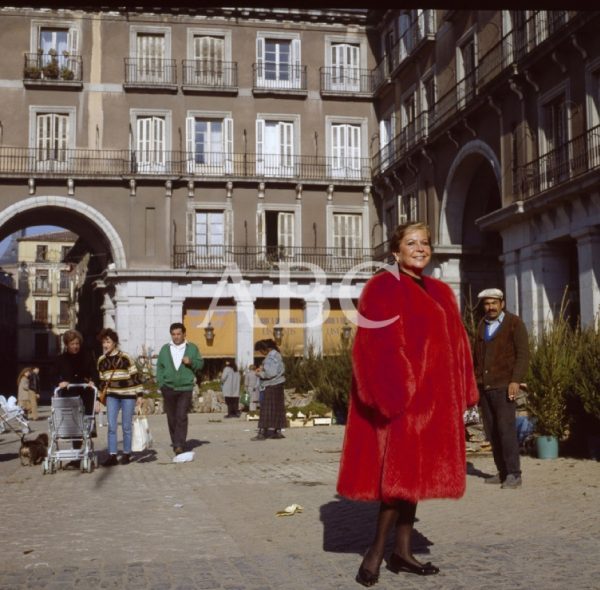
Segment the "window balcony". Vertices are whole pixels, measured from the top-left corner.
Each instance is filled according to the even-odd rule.
[[[585,133],[558,147],[517,169],[514,185],[514,191],[516,199],[525,199],[534,197],[547,190],[564,184],[589,172],[597,172],[600,167],[600,125],[589,130]]]
[[[0,146],[0,178],[21,177],[121,178],[132,176],[184,176],[199,179],[211,179],[227,177],[260,179],[271,178],[298,182],[309,181],[348,184],[364,183],[371,180],[371,158],[350,157],[302,156],[287,154],[271,154],[208,152],[201,153],[161,150],[128,150],[46,149],[24,148]]]
[[[182,67],[183,79],[182,88],[184,92],[193,93],[224,93],[237,94],[238,90],[238,71],[237,62],[228,62],[209,60],[182,60]]]
[[[332,273],[347,272],[357,265],[373,260],[373,251],[368,248],[291,247],[287,246],[211,246],[175,245],[173,252],[173,268],[180,269],[193,269],[211,271],[221,271],[227,264],[236,264],[241,271],[250,271],[265,272],[276,271],[289,265],[293,265],[290,270],[298,272],[307,272],[299,267],[303,264],[315,265],[327,272]]]
[[[307,67],[300,65],[293,65],[270,62],[253,63],[253,94],[282,94],[303,96],[307,96]]]
[[[83,84],[82,79],[82,59],[80,55],[72,55],[65,51],[61,56],[55,52],[47,53],[26,53],[24,57],[25,60],[23,74],[23,82],[26,87],[59,87],[82,88]]]
[[[320,67],[320,86],[321,96],[348,96],[354,98],[371,98],[373,90],[373,74],[372,70],[366,69],[342,67]]]
[[[125,81],[123,85],[124,89],[140,89],[147,90],[152,89],[166,91],[177,91],[177,72],[176,61],[173,59],[164,59],[146,57],[142,58],[125,58]]]

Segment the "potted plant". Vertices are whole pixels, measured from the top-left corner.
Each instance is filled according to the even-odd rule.
[[[74,78],[74,72],[66,66],[63,66],[60,70],[60,75],[61,79],[66,80],[73,80]]]
[[[48,53],[50,60],[43,66],[42,70],[45,78],[52,79],[58,79],[60,70],[57,57],[57,53],[55,49],[50,49]]]
[[[573,386],[573,392],[580,400],[583,411],[582,427],[587,444],[589,456],[594,459],[600,460],[600,335],[600,323],[596,326],[592,326],[582,330],[579,335],[577,351],[577,367],[574,373]]]
[[[41,78],[42,71],[38,66],[34,65],[27,65],[24,70],[24,78],[30,80],[36,80]]]
[[[531,354],[527,382],[528,389],[527,408],[535,423],[536,445],[539,458],[556,458],[558,454],[558,442],[564,435],[568,427],[567,396],[573,384],[573,376],[576,369],[577,358],[574,332],[564,314],[564,300],[555,322],[545,324],[538,336],[531,339]]]

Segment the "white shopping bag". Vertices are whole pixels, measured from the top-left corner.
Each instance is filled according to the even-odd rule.
[[[149,427],[147,418],[144,416],[136,416],[133,421],[132,440],[132,452],[140,452],[152,447],[152,436]]]

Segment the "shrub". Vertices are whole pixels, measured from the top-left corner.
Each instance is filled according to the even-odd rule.
[[[580,332],[577,349],[577,364],[574,372],[573,385],[573,391],[580,399],[584,409],[587,414],[597,420],[600,420],[600,325],[584,329]]]

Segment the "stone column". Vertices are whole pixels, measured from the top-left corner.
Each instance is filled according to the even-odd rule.
[[[519,289],[519,274],[520,270],[519,265],[519,251],[512,251],[503,254],[501,258],[504,264],[505,280],[505,296],[506,308],[517,315],[521,315]]]
[[[527,328],[535,334],[538,330],[537,302],[538,296],[538,284],[536,280],[536,270],[535,266],[536,260],[536,256],[533,246],[528,246],[520,250],[520,263],[519,272],[521,288],[521,295],[520,316]]]
[[[236,361],[239,368],[244,368],[253,363],[254,355],[254,299],[250,298],[241,298],[236,300],[236,319],[237,327],[236,350]]]
[[[305,299],[304,320],[306,326],[304,332],[304,354],[307,355],[311,345],[314,353],[318,355],[322,353],[323,347],[323,322],[324,298]]]
[[[572,234],[577,241],[579,284],[579,294],[581,323],[583,327],[593,325],[600,313],[600,231],[594,227],[588,227]]]

